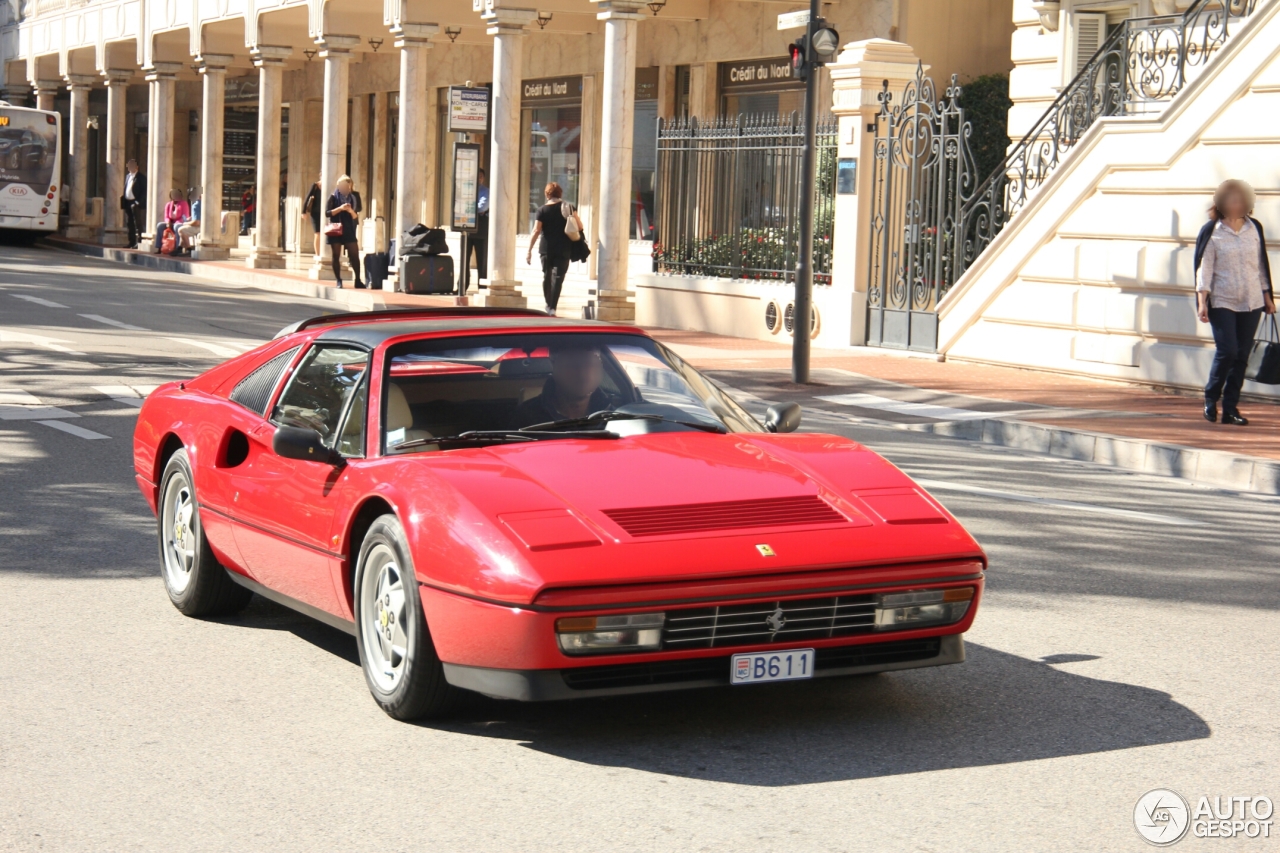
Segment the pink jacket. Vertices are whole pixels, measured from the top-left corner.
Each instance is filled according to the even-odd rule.
[[[166,204],[164,211],[164,220],[172,225],[184,221],[189,218],[190,214],[189,204],[184,200],[171,201]]]

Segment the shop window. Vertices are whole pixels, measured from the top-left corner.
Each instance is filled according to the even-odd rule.
[[[632,177],[630,227],[630,239],[653,240],[654,183],[656,170],[656,143],[659,106],[658,95],[659,67],[646,67],[636,69],[635,100],[633,134]]]
[[[563,200],[577,206],[580,180],[582,122],[581,97],[581,77],[526,80],[523,89],[522,122],[522,166],[521,185],[527,201],[522,233],[531,233],[538,209],[545,203],[544,188],[547,183],[556,182],[563,188]]]

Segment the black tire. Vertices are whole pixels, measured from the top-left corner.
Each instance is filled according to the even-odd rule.
[[[402,721],[446,716],[454,711],[461,700],[462,691],[448,684],[425,620],[408,545],[401,525],[395,515],[387,514],[374,521],[362,542],[353,589],[355,601],[356,634],[360,660],[367,683],[375,701],[389,716]],[[404,598],[387,607],[379,603],[379,582],[396,573],[402,580],[398,587]],[[384,647],[382,633],[399,624],[403,651],[394,667],[387,664],[398,656],[385,650],[391,646],[391,637]]]
[[[157,531],[162,577],[171,602],[184,615],[195,617],[226,615],[240,611],[249,603],[254,593],[234,582],[212,552],[203,532],[191,469],[185,449],[180,449],[172,456],[166,466],[161,481],[157,511]],[[175,505],[184,500],[189,503],[190,511],[184,518]],[[185,575],[185,585],[180,581]]]

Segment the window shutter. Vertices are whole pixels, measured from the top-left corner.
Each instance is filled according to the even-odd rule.
[[[1076,12],[1073,17],[1074,57],[1072,77],[1080,73],[1104,42],[1107,28],[1106,13],[1090,13]]]

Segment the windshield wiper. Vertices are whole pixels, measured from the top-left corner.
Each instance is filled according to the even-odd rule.
[[[676,424],[698,430],[720,434],[729,432],[723,425],[680,420],[666,417],[661,415],[612,411],[603,411],[594,413],[583,418],[565,419],[536,424],[521,428],[521,432],[537,432],[605,423],[616,420],[646,420]]]
[[[608,431],[593,430],[572,430],[542,431],[531,433],[518,430],[473,430],[449,436],[416,439],[399,444],[389,449],[395,451],[429,445],[458,444],[475,444],[530,441],[549,439],[578,438],[593,439],[616,439],[621,437]]]

